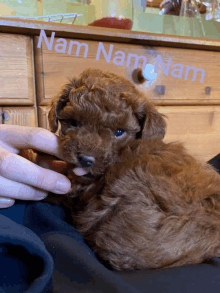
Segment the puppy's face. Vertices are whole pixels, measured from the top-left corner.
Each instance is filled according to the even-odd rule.
[[[165,131],[165,123],[162,117],[142,96],[134,87],[130,82],[123,78],[110,73],[90,69],[83,72],[79,78],[73,79],[53,101],[49,115],[49,121],[52,132],[56,131],[60,122],[60,147],[64,158],[70,165],[71,172],[78,176],[89,177],[95,178],[105,173],[108,167],[119,159],[120,153],[124,146],[128,145],[130,141],[143,137],[143,132],[147,130],[148,136],[144,139],[150,139],[154,137],[162,138]]]

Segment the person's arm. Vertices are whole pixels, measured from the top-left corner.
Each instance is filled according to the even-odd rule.
[[[70,190],[71,184],[67,177],[56,172],[60,172],[65,171],[66,163],[62,161],[55,161],[51,155],[62,159],[58,146],[58,139],[56,135],[45,129],[39,128],[26,127],[11,125],[0,125],[0,208],[4,208],[12,206],[16,199],[27,200],[41,200],[45,198],[49,192],[60,194],[65,194]],[[31,153],[27,156],[28,160],[18,154],[25,156],[25,152],[20,150],[24,150],[26,149],[33,149],[48,154],[47,156],[30,157]],[[39,163],[39,166],[30,161],[35,161]],[[47,169],[53,169],[54,171]]]

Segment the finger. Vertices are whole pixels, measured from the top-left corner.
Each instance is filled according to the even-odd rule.
[[[45,129],[41,128],[37,128],[22,126],[12,125],[8,125],[0,125],[0,145],[5,148],[14,153],[18,154],[20,149],[25,149],[30,148],[38,150],[55,156],[61,159],[63,159],[62,155],[59,149],[58,138],[55,134]],[[10,150],[8,148],[12,148]]]
[[[1,197],[0,198],[14,199],[29,200],[42,200],[49,194],[46,192],[38,189],[21,183],[10,180],[1,176],[0,177],[0,193]]]
[[[15,200],[10,198],[1,198],[0,196],[0,209],[3,208],[7,208],[12,206],[15,202]]]
[[[45,169],[15,154],[12,154],[4,150],[0,152],[3,157],[1,161],[0,157],[0,176],[1,176],[14,181],[26,184],[48,191],[60,194],[64,194],[71,190],[71,184],[67,177],[54,171]]]

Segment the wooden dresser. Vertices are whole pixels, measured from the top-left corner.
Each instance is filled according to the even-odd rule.
[[[149,98],[154,100],[160,112],[166,115],[168,127],[165,141],[182,141],[190,152],[202,161],[206,161],[220,153],[220,85],[219,81],[220,57],[220,41],[216,40],[181,37],[98,28],[29,21],[11,20],[0,18],[0,123],[23,125],[48,128],[47,117],[47,106],[51,98],[57,94],[60,88],[68,79],[80,73],[88,67],[98,68],[111,71],[124,76],[131,80]],[[143,71],[146,65],[148,70]]]

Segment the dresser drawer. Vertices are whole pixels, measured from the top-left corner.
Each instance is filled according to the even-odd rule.
[[[187,150],[194,156],[201,161],[206,162],[215,156],[220,153],[220,106],[160,106],[158,108],[159,112],[165,115],[167,123],[167,131],[164,140],[167,142],[171,142],[176,141],[183,142]]]
[[[34,105],[33,70],[32,42],[31,38],[27,36],[21,35],[17,35],[0,33],[0,105]]]
[[[41,43],[38,36],[35,40],[35,53],[37,69],[36,71],[37,83],[37,96],[40,105],[46,105],[51,97],[57,94],[63,84],[67,82],[69,78],[79,74],[85,69],[89,67],[112,71],[129,79],[142,91],[149,97],[155,100],[158,105],[203,104],[220,104],[220,84],[217,78],[220,66],[220,53],[218,52],[175,48],[146,46],[118,43],[91,41],[87,40],[54,38],[53,42],[48,36],[47,40],[51,47],[47,46],[43,38]],[[142,70],[147,63],[154,67],[154,73],[147,65],[148,71],[144,71],[151,80],[138,79]],[[37,46],[39,41],[39,49]]]
[[[1,118],[0,123],[14,125],[24,126],[37,127],[38,125],[36,112],[36,107],[1,107],[0,110]]]

